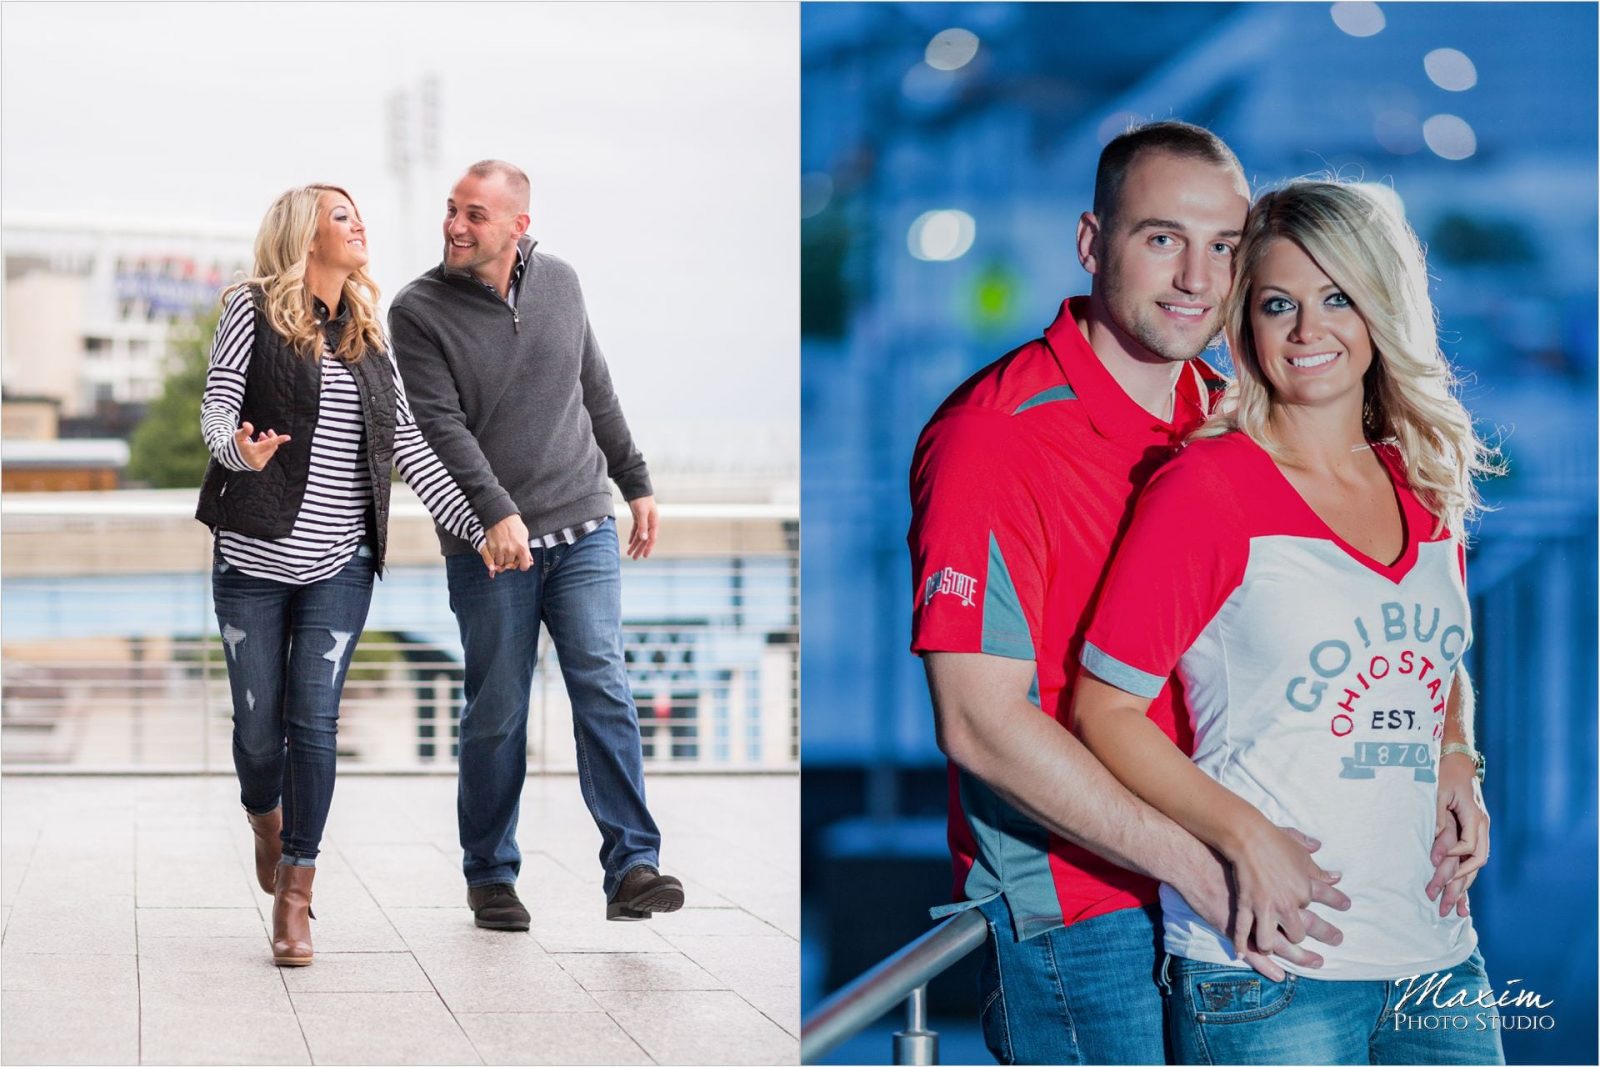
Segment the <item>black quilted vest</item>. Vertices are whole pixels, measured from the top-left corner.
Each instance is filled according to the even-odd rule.
[[[254,340],[239,420],[251,422],[258,433],[272,429],[293,439],[278,449],[262,471],[233,471],[211,459],[201,487],[196,519],[211,527],[263,539],[283,538],[291,532],[307,487],[312,443],[320,410],[321,360],[302,357],[270,324],[263,308],[263,294],[253,286],[250,291],[255,307]],[[367,515],[369,531],[375,542],[377,574],[383,574],[395,437],[396,391],[391,362],[383,352],[369,349],[359,361],[347,365],[359,389],[374,502]],[[349,316],[343,306],[340,313],[324,326],[329,345],[336,350]]]

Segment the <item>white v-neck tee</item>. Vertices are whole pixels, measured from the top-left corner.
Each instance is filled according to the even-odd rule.
[[[1081,656],[1084,667],[1127,692],[1152,697],[1175,671],[1193,722],[1195,764],[1279,825],[1297,828],[1323,842],[1315,861],[1344,875],[1339,886],[1353,901],[1347,913],[1311,906],[1345,933],[1341,946],[1316,945],[1326,964],[1317,970],[1284,965],[1295,974],[1324,979],[1393,979],[1455,966],[1477,943],[1470,917],[1440,917],[1424,889],[1431,878],[1438,754],[1452,675],[1472,637],[1462,544],[1448,531],[1443,532],[1408,487],[1398,452],[1386,445],[1376,449],[1393,482],[1405,525],[1405,549],[1392,564],[1370,559],[1341,539],[1307,504],[1257,443],[1237,433],[1192,443],[1149,481],[1109,573]],[[1198,916],[1170,886],[1161,887],[1167,951],[1196,961],[1242,965],[1228,939]]]

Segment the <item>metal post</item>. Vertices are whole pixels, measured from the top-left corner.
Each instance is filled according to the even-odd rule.
[[[388,138],[387,151],[388,170],[398,180],[401,204],[401,219],[409,224],[412,214],[413,164],[416,160],[413,147],[414,123],[408,90],[401,88],[393,91],[386,97],[386,114]],[[401,262],[410,261],[410,239],[402,236]],[[410,226],[402,227],[402,234],[409,234]]]
[[[893,1064],[930,1065],[938,1064],[938,1034],[926,1028],[926,1001],[927,985],[915,987],[906,1001],[906,1030],[894,1033],[893,1046]]]
[[[908,1063],[934,1063],[936,1055],[936,1035],[925,1030],[925,987],[929,981],[987,942],[988,925],[981,911],[973,909],[956,914],[826,998],[802,1023],[802,1063],[817,1064],[828,1053],[903,1002],[908,1003],[908,1033],[896,1036],[896,1052],[901,1052],[901,1036],[924,1036],[929,1039],[929,1059],[907,1058]]]
[[[212,709],[211,692],[211,649],[210,638],[213,620],[206,608],[212,600],[212,541],[207,537],[201,572],[203,579],[201,584],[203,602],[201,606],[199,651],[200,703],[202,772],[208,776],[211,772],[210,753]]]
[[[146,638],[140,634],[128,638],[130,660],[131,702],[132,719],[131,730],[131,745],[134,764],[143,766],[144,762],[144,726],[145,696],[144,692],[146,649]]]
[[[548,660],[553,644],[546,631],[538,641],[540,648],[536,650],[538,665],[539,693],[538,714],[539,760],[539,771],[542,777],[548,770],[548,717],[550,677],[551,673]]]

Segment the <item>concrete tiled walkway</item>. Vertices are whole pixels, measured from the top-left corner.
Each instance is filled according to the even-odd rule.
[[[267,950],[270,901],[254,884],[248,833],[231,777],[6,778],[0,856],[0,923],[3,927],[0,1059],[7,1064],[589,1064],[790,1064],[798,1062],[798,786],[794,777],[657,776],[650,781],[651,804],[665,835],[664,869],[684,879],[689,906],[645,923],[606,923],[595,856],[599,839],[570,776],[529,779],[519,835],[525,856],[519,889],[534,915],[529,935],[477,930],[466,909],[455,841],[453,777],[345,777],[340,780],[316,880],[315,964],[303,969],[276,969]]]

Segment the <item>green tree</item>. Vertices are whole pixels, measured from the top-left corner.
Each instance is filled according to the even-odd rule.
[[[170,369],[159,398],[152,403],[130,439],[129,476],[157,488],[190,488],[200,486],[209,456],[200,431],[200,407],[209,358],[209,342],[217,327],[218,313],[214,311],[176,329],[170,347]]]

